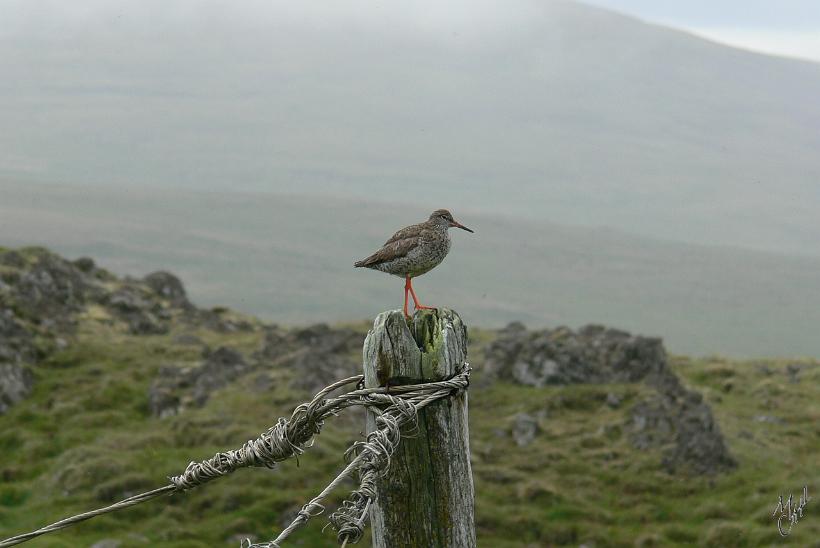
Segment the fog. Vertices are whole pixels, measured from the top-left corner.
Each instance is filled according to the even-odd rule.
[[[421,212],[441,207],[510,223],[508,246],[555,226],[567,231],[610,230],[680,251],[683,262],[691,249],[671,242],[765,252],[768,270],[782,258],[795,276],[803,258],[819,257],[820,151],[820,64],[757,54],[721,45],[677,30],[575,2],[364,2],[295,3],[259,1],[239,4],[208,2],[5,2],[0,20],[0,177],[0,200],[17,204],[19,188],[40,189],[42,209],[0,219],[4,235],[60,248],[66,239],[48,239],[41,218],[53,214],[51,185],[82,185],[144,195],[154,187],[193,197],[202,194],[298,196],[303,207],[330,207],[340,199],[379,208],[386,239],[408,205]],[[106,217],[114,206],[89,192],[83,220]],[[743,277],[741,263],[719,261],[722,285]],[[617,317],[617,308],[602,307],[571,316],[578,321]],[[315,230],[346,230],[332,217],[312,219]],[[50,234],[67,234],[77,222],[63,216],[63,227],[49,226]],[[309,320],[321,317],[318,303],[309,303],[313,317],[293,308],[294,317]],[[554,250],[546,238],[536,252],[548,258]],[[800,276],[800,285],[810,296],[818,286]],[[749,300],[764,288],[748,283]],[[306,255],[300,270],[322,258]],[[528,311],[538,321],[561,320]],[[651,321],[634,320],[635,329],[653,325]],[[237,211],[235,225],[247,220]]]

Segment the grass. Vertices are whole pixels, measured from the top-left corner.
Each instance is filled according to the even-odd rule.
[[[771,513],[781,493],[799,493],[804,484],[816,494],[820,478],[816,462],[820,447],[820,365],[806,361],[798,383],[789,382],[785,360],[736,362],[715,358],[701,360],[675,357],[671,365],[686,383],[704,393],[740,466],[736,472],[716,477],[675,477],[661,471],[659,452],[633,450],[624,432],[627,409],[651,390],[639,384],[534,388],[481,380],[483,348],[492,338],[492,332],[471,329],[471,360],[476,371],[470,399],[470,424],[479,547],[538,546],[735,546],[779,544]],[[263,343],[261,330],[229,334],[177,326],[168,335],[140,337],[126,335],[97,311],[84,317],[71,346],[52,355],[35,369],[37,383],[33,396],[0,418],[0,537],[4,537],[165,484],[167,476],[181,472],[189,461],[204,459],[254,437],[308,396],[288,388],[293,371],[270,370],[273,386],[266,392],[253,391],[246,377],[213,394],[207,405],[161,420],[151,417],[146,403],[149,386],[162,364],[197,362],[200,349],[171,343],[180,332],[192,333],[212,347],[230,345],[249,355]],[[363,427],[355,419],[339,418],[329,421],[312,450],[275,470],[244,470],[194,491],[154,501],[33,541],[31,547],[84,547],[107,537],[121,540],[123,548],[152,545],[183,548],[237,545],[239,536],[252,535],[261,540],[273,538],[305,501],[314,496],[343,466],[341,454]],[[788,542],[796,546],[820,546],[820,521],[811,502]],[[510,436],[511,420],[522,411],[537,417],[540,431],[531,445],[516,447]],[[321,530],[326,520],[318,518],[294,536],[296,546],[333,546],[333,534]],[[607,393],[615,393],[624,401],[614,410],[605,404]],[[352,484],[335,495],[330,508],[352,489]],[[780,417],[783,423],[755,420],[762,415]]]

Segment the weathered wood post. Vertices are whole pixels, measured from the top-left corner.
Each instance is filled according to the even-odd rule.
[[[391,461],[389,473],[378,481],[377,497],[369,510],[374,548],[473,548],[476,544],[474,521],[474,491],[470,461],[467,394],[463,394],[440,400],[419,411],[418,431],[414,437],[403,438]],[[466,358],[467,338],[466,328],[457,314],[449,309],[418,310],[409,324],[400,310],[383,312],[377,318],[365,341],[363,350],[365,383],[367,387],[382,386],[389,382],[390,386],[440,380],[450,377],[459,371]],[[374,414],[367,411],[367,433],[375,429]]]

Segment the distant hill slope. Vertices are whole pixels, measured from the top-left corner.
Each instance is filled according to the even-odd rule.
[[[449,206],[476,234],[455,233],[453,251],[442,265],[415,283],[423,302],[449,306],[459,310],[471,325],[495,327],[517,319],[539,327],[604,323],[663,337],[673,352],[694,354],[719,353],[752,356],[820,356],[816,327],[820,322],[820,259],[642,239],[610,230],[577,228],[487,216],[449,204],[435,203],[433,207]],[[207,305],[227,305],[285,324],[367,318],[384,309],[402,306],[402,281],[380,273],[352,269],[352,263],[380,246],[396,228],[424,219],[429,212],[392,204],[271,195],[101,190],[93,187],[27,186],[0,182],[0,236],[4,245],[44,244],[70,256],[91,255],[114,272],[140,274],[168,267],[186,279],[194,301]]]
[[[194,12],[183,17],[170,10],[107,14],[58,25],[45,14],[46,25],[4,35],[0,69],[7,84],[0,88],[0,173],[35,181],[73,181],[116,185],[149,183],[213,189],[275,190],[298,187],[300,192],[394,201],[399,195],[413,203],[438,203],[570,224],[605,225],[655,237],[820,255],[818,204],[820,200],[820,65],[745,52],[583,4],[559,0],[511,5],[511,18],[428,20],[387,6],[361,14],[354,4],[327,19],[281,4],[256,12]]]

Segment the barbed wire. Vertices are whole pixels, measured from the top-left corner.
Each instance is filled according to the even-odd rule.
[[[182,474],[169,478],[169,485],[127,498],[112,505],[66,518],[31,532],[18,535],[0,541],[0,548],[14,546],[42,535],[60,530],[97,516],[116,511],[166,495],[189,490],[247,467],[275,468],[277,464],[292,457],[297,457],[312,446],[316,435],[320,433],[326,419],[349,407],[363,406],[376,412],[376,429],[367,435],[366,441],[356,441],[344,455],[349,462],[342,472],[313,499],[304,506],[291,523],[274,540],[256,545],[244,540],[241,546],[252,548],[281,548],[280,543],[312,517],[325,511],[321,503],[344,479],[359,470],[359,486],[330,517],[330,523],[338,532],[337,539],[342,546],[357,542],[362,537],[368,509],[375,497],[375,480],[388,470],[391,457],[401,440],[403,427],[416,425],[419,410],[433,402],[465,389],[469,386],[470,365],[465,361],[459,372],[449,379],[412,385],[372,388],[361,388],[364,377],[359,375],[340,380],[320,390],[311,400],[296,407],[290,418],[280,418],[275,425],[238,449],[217,453],[209,459],[190,463]],[[329,398],[332,392],[356,383],[357,389]]]

